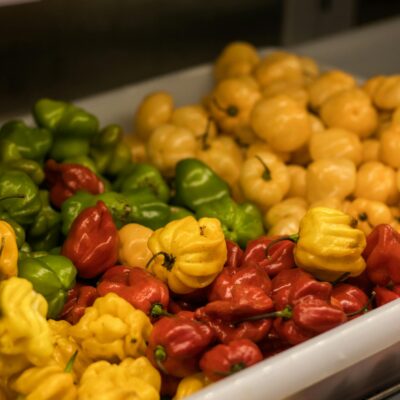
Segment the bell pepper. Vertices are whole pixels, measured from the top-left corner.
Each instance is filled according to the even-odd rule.
[[[245,203],[238,205],[233,200],[228,197],[223,198],[215,201],[211,201],[199,206],[196,211],[197,218],[208,217],[218,218],[220,220],[225,237],[230,240],[237,243],[242,247],[245,247],[248,241],[256,238],[262,235],[264,232],[261,213],[255,206],[249,203]]]
[[[82,349],[85,354],[93,360],[108,360],[112,362],[125,359],[127,357],[139,357],[145,354],[146,348],[146,343],[149,338],[152,326],[148,317],[141,311],[136,309],[125,300],[114,293],[108,293],[106,296],[97,298],[92,306],[87,308],[84,314],[77,324],[73,325],[70,330],[71,335]]]
[[[396,300],[400,298],[400,285],[394,285],[390,288],[379,286],[374,287],[374,291],[376,294],[375,300],[376,302],[376,306],[379,307],[392,301]]]
[[[159,171],[153,165],[145,163],[139,163],[137,164],[132,164],[127,168],[121,172],[114,183],[114,189],[124,193],[141,188],[149,188],[153,194],[164,203],[168,202],[170,195],[170,190],[166,182]]]
[[[242,263],[244,254],[242,249],[235,243],[227,239],[226,238],[227,255],[227,259],[224,266],[226,268],[231,268],[235,269],[239,267]]]
[[[167,286],[161,281],[142,268],[130,268],[122,266],[116,266],[107,270],[101,278],[96,289],[101,297],[111,292],[115,293],[130,303],[134,307],[152,318],[156,318],[166,313],[169,301],[169,292]]]
[[[43,296],[33,290],[32,284],[24,278],[12,277],[4,281],[0,282],[0,359],[4,356],[8,357],[13,363],[17,360],[19,364],[16,369],[21,366],[24,367],[23,359],[28,360],[29,363],[39,366],[45,364],[50,358],[53,351],[53,346],[49,327],[46,320],[47,308],[47,303]],[[8,365],[8,369],[13,369],[16,365]]]
[[[188,376],[198,371],[198,362],[201,355],[204,351],[214,339],[213,331],[206,325],[193,319],[192,313],[186,312],[180,312],[173,318],[167,317],[163,317],[154,324],[152,332],[149,339],[149,345],[147,349],[146,355],[155,367],[161,370],[163,373],[178,377],[183,377]]]
[[[119,239],[119,248],[118,259],[120,263],[132,267],[138,267],[145,268],[147,263],[152,255],[150,250],[147,245],[147,241],[153,232],[151,229],[139,224],[131,223],[124,226],[118,231]]]
[[[148,246],[153,255],[148,264],[152,273],[163,281],[167,282],[170,289],[174,292],[180,294],[189,293],[195,289],[207,286],[212,282],[223,268],[227,255],[226,245],[222,229],[218,220],[211,218],[203,218],[198,221],[192,217],[187,217],[180,220],[170,222],[163,228],[159,229],[153,233],[148,242]]]
[[[145,357],[140,357],[136,359],[127,358],[117,365],[104,361],[99,361],[90,365],[84,373],[79,384],[78,391],[78,398],[81,400],[93,400],[91,399],[104,400],[133,399],[138,400],[159,400],[159,392],[161,384],[161,379],[159,374],[156,370]]]
[[[11,225],[4,220],[0,220],[0,281],[9,278],[18,274],[18,250],[15,233]]]
[[[39,212],[36,216],[35,219],[27,231],[27,239],[33,251],[47,251],[58,245],[61,228],[61,214],[52,208],[49,203],[49,192],[45,190],[39,190],[39,194],[42,206]]]
[[[399,266],[400,258],[399,259],[400,251],[400,234],[393,229],[390,225],[387,224],[377,225],[367,238],[367,245],[363,253],[367,265],[366,270],[369,279],[376,285],[385,286],[390,283],[396,284],[400,283],[400,270]]]
[[[84,190],[92,194],[99,194],[104,192],[104,184],[92,171],[81,165],[77,164],[57,163],[56,161],[49,159],[45,165],[45,169],[46,181],[50,188],[50,197],[51,203],[59,209],[64,201],[80,190]]]
[[[331,303],[337,305],[346,313],[348,320],[358,317],[362,315],[363,311],[359,311],[365,308],[364,312],[366,312],[371,308],[368,297],[361,289],[353,285],[346,283],[339,283],[333,287],[331,295]]]
[[[186,377],[181,380],[177,388],[176,393],[172,400],[182,400],[187,397],[199,391],[204,388],[210,383],[203,373],[197,373]]]
[[[75,286],[68,291],[67,299],[61,312],[59,315],[59,318],[67,321],[73,325],[77,323],[83,315],[87,307],[92,306],[94,302],[99,296],[97,289],[91,286],[85,285],[80,283],[76,283]]]
[[[229,196],[229,185],[224,181],[205,164],[201,161],[196,159],[186,159],[181,161],[176,165],[175,178],[175,188],[176,192],[174,200],[177,204],[188,208],[194,211],[196,211],[199,206],[213,200],[218,200],[223,198]]]
[[[41,202],[37,186],[27,174],[20,171],[10,170],[8,171],[0,171],[0,212],[8,215],[8,217],[14,220],[22,226],[26,226],[32,223],[39,212],[41,208]]]
[[[114,176],[125,170],[129,165],[131,161],[131,151],[128,145],[123,140],[123,132],[121,127],[117,125],[109,125],[102,129],[98,135],[94,136],[91,142],[90,150],[89,154],[94,161],[99,173],[110,176]]]
[[[214,347],[203,355],[200,361],[200,367],[206,377],[211,381],[217,381],[225,377],[233,374],[253,365],[261,361],[263,358],[261,351],[254,343],[246,339],[232,341],[228,344],[220,344]]]
[[[254,262],[258,264],[271,278],[277,275],[281,271],[285,269],[290,269],[295,267],[294,254],[293,256],[294,243],[288,240],[283,240],[276,243],[270,247],[270,243],[277,237],[259,237],[259,238],[249,241],[244,253],[243,259],[243,263]],[[267,251],[268,248],[268,255]]]
[[[0,140],[4,139],[14,144],[17,148],[21,158],[32,160],[39,162],[43,161],[50,149],[52,144],[52,134],[48,129],[42,128],[34,128],[28,127],[22,120],[13,120],[15,121],[10,121],[3,125],[0,130]]]
[[[119,240],[118,231],[113,221],[112,216],[103,202],[99,201],[94,207],[90,207],[81,212],[74,221],[62,248],[61,254],[67,257],[74,262],[80,276],[84,278],[94,278],[105,271],[116,263],[118,258]]]
[[[32,283],[34,290],[43,295],[48,303],[48,318],[56,318],[62,310],[67,297],[67,292],[75,283],[76,269],[71,261],[64,256],[48,255],[35,258],[30,257],[20,260],[18,264],[18,272],[19,276],[26,279]]]
[[[178,220],[184,218],[188,216],[194,216],[192,212],[191,212],[185,208],[177,206],[171,206],[169,207],[170,211],[170,214],[168,222],[170,222],[174,220]]]

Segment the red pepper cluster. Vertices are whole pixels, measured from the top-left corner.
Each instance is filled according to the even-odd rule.
[[[184,295],[173,294],[164,283],[143,269],[123,266],[108,266],[95,287],[78,285],[71,292],[61,317],[75,323],[97,296],[103,296],[109,292],[114,292],[148,315],[154,324],[147,349],[147,356],[163,376],[163,394],[172,394],[178,379],[202,371],[213,382],[331,329],[363,314],[372,308],[400,298],[400,235],[388,225],[380,225],[367,237],[367,246],[363,254],[368,267],[360,277],[348,279],[344,277],[333,283],[320,281],[295,265],[293,254],[294,244],[286,239],[270,246],[274,238],[262,237],[249,243],[244,252],[234,243],[227,241],[228,256],[224,269],[209,287]]]

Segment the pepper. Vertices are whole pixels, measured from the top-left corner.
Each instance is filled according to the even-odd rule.
[[[168,287],[161,281],[142,268],[130,268],[122,266],[114,266],[106,271],[97,285],[97,290],[100,296],[104,296],[108,293],[112,292],[117,294],[128,302],[134,307],[142,311],[150,317],[155,318],[166,313],[169,301],[169,294]]]
[[[180,220],[170,222],[166,226],[155,231],[148,241],[148,246],[153,255],[148,264],[152,273],[163,281],[167,282],[170,289],[174,292],[180,294],[188,293],[198,288],[202,288],[209,285],[223,268],[227,255],[226,245],[222,229],[218,220],[213,218],[203,218],[198,221],[192,217],[187,217]]]
[[[214,200],[218,200],[229,195],[229,186],[205,164],[202,161],[194,159],[186,159],[179,162],[176,167],[175,176],[175,188],[176,192],[174,200],[177,204],[188,208],[195,211],[201,205]]]
[[[170,216],[168,222],[170,222],[174,220],[178,220],[184,218],[188,216],[194,216],[193,213],[192,213],[185,208],[176,206],[171,206],[169,207],[170,211]]]
[[[385,286],[390,283],[399,284],[400,282],[400,270],[399,266],[400,260],[400,234],[393,229],[389,224],[383,224],[375,227],[371,233],[367,236],[367,244],[363,254],[366,261],[366,271],[369,279],[376,285]]]
[[[97,289],[91,286],[85,285],[80,283],[76,283],[74,287],[69,290],[64,306],[59,315],[59,318],[67,321],[73,325],[79,322],[80,319],[83,315],[87,307],[92,306],[94,302],[99,296]]]
[[[150,189],[153,194],[160,200],[165,203],[168,202],[170,195],[170,190],[166,182],[159,171],[153,165],[145,163],[140,163],[136,164],[132,164],[119,175],[114,183],[114,190],[125,193],[135,189],[146,188]]]
[[[94,136],[92,140],[89,154],[94,161],[97,169],[101,173],[110,176],[115,176],[126,169],[131,161],[131,151],[128,145],[123,140],[123,133],[122,128],[118,125],[109,125],[101,130],[99,134]]]
[[[32,283],[34,290],[43,295],[48,303],[48,318],[56,318],[62,310],[67,297],[67,292],[75,283],[76,269],[70,260],[62,256],[52,255],[48,255],[35,258],[29,257],[20,260],[18,264],[18,272],[19,276],[26,279]]]
[[[21,249],[25,242],[26,234],[25,236],[25,231],[20,224],[19,224],[13,220],[7,217],[6,213],[4,216],[0,215],[0,220],[4,221],[8,224],[10,225],[14,232],[18,249]]]
[[[146,355],[155,367],[161,370],[163,373],[178,377],[183,377],[188,376],[198,371],[198,362],[201,355],[214,338],[213,330],[206,325],[194,320],[191,313],[187,312],[182,312],[177,314],[174,318],[164,317],[155,323],[149,339],[149,345],[147,349]]]
[[[376,300],[376,306],[379,307],[392,301],[396,300],[400,298],[400,285],[393,285],[390,289],[386,287],[378,286],[374,288],[374,292],[376,293],[375,302]]]
[[[105,271],[116,263],[118,258],[119,241],[118,232],[111,215],[106,206],[102,201],[98,201],[94,207],[90,207],[81,212],[74,221],[62,248],[61,254],[67,257],[74,262],[80,276],[84,278],[93,278]]]
[[[98,172],[97,168],[94,162],[90,157],[85,155],[80,155],[82,156],[77,156],[68,158],[64,160],[63,159],[63,163],[70,164],[78,164],[83,166],[87,168],[93,172],[93,173],[97,174]]]
[[[81,165],[77,164],[57,163],[56,161],[49,159],[45,165],[45,169],[46,181],[50,188],[50,197],[51,203],[59,209],[64,201],[80,190],[84,190],[92,194],[99,194],[104,192],[104,184],[92,171]]]
[[[364,291],[357,287],[353,285],[346,283],[339,283],[333,287],[331,295],[331,303],[336,305],[340,307],[346,314],[349,320],[361,316],[362,314],[361,310],[364,308],[364,312],[367,312],[371,307],[367,296]]]
[[[15,233],[11,225],[4,220],[0,220],[0,281],[9,278],[18,274],[18,267],[17,263],[18,259],[18,250]]]
[[[107,360],[113,362],[125,359],[127,357],[139,357],[145,354],[146,348],[146,343],[149,338],[152,327],[149,318],[141,311],[136,309],[125,300],[113,293],[108,293],[106,296],[97,298],[92,306],[87,308],[84,314],[77,324],[73,325],[70,330],[71,335],[82,349],[85,354],[93,360]]]
[[[210,383],[203,373],[198,373],[186,377],[181,380],[177,388],[176,393],[172,400],[182,400],[187,397],[199,391],[205,387]]]
[[[199,206],[196,211],[196,218],[209,217],[217,218],[220,220],[225,237],[230,240],[239,244],[242,248],[246,247],[248,241],[256,238],[262,235],[264,232],[261,213],[255,206],[249,203],[243,203],[239,205],[229,197],[224,197],[218,200],[208,202]]]
[[[245,339],[232,341],[228,344],[220,344],[214,347],[203,355],[200,361],[200,367],[206,377],[211,381],[217,381],[225,377],[231,375],[259,362],[263,359],[260,349],[252,341]]]
[[[224,266],[226,268],[231,268],[235,269],[239,267],[242,263],[243,258],[244,254],[242,249],[235,243],[227,239],[226,238],[227,255],[227,259]]]

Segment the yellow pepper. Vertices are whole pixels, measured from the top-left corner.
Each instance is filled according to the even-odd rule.
[[[155,129],[160,126],[169,122],[173,111],[174,105],[172,96],[168,93],[163,91],[149,94],[143,99],[136,112],[134,119],[134,132],[140,136],[143,140],[147,140]]]
[[[265,228],[270,229],[279,223],[279,221],[286,218],[290,218],[297,219],[299,223],[305,214],[307,210],[307,203],[305,199],[298,197],[292,197],[284,200],[278,203],[273,206],[265,213],[264,220]],[[297,231],[291,232],[293,233]]]
[[[299,60],[302,68],[304,79],[305,84],[307,84],[307,85],[311,83],[319,76],[320,72],[319,68],[316,62],[312,58],[304,56],[299,56]]]
[[[181,380],[177,388],[176,393],[172,400],[181,400],[199,391],[208,385],[209,383],[208,379],[204,375],[203,373],[198,373],[186,377]]]
[[[19,373],[28,368],[32,365],[29,361],[24,354],[13,355],[9,355],[0,353],[0,382],[2,378],[6,380],[8,378],[14,375]]]
[[[176,164],[182,159],[194,157],[198,149],[198,143],[193,133],[188,129],[170,124],[163,124],[154,130],[147,144],[147,150],[149,161],[159,169],[164,176],[173,176]]]
[[[379,151],[380,159],[386,164],[394,168],[400,168],[400,156],[399,158],[400,150],[400,124],[393,124],[387,129],[382,132],[380,140],[380,146]]]
[[[53,349],[50,329],[46,320],[47,308],[47,303],[43,296],[34,291],[31,283],[24,279],[16,277],[12,277],[0,283],[0,355],[14,356],[22,366],[21,356],[23,356],[31,363],[38,366],[43,365],[50,359]]]
[[[316,201],[310,204],[309,208],[310,208],[320,207],[338,209],[336,210],[344,211],[344,203],[342,198],[332,197],[328,197],[330,198],[325,198],[321,200]]]
[[[286,236],[296,234],[296,232],[298,232],[300,224],[300,220],[296,217],[290,216],[291,217],[286,217],[281,219],[273,226],[268,230],[268,236]]]
[[[147,263],[152,255],[150,250],[147,245],[147,241],[154,231],[151,229],[136,223],[131,223],[123,226],[119,231],[119,253],[118,258],[121,263],[127,266],[145,268]]]
[[[303,82],[299,81],[276,81],[265,87],[265,88],[262,92],[263,98],[269,98],[273,97],[277,95],[286,95],[299,104],[303,108],[307,107],[309,96],[307,91],[304,87]]]
[[[99,361],[90,365],[83,375],[80,383],[78,389],[79,400],[159,400],[159,392],[161,384],[161,377],[157,370],[153,367],[148,359],[144,357],[140,357],[136,359],[127,358],[118,365],[110,363],[106,361]]]
[[[374,82],[375,84],[372,90],[372,98],[374,103],[378,108],[386,110],[392,110],[400,106],[400,75],[392,75],[390,76],[380,77]]]
[[[353,217],[338,210],[328,208],[318,207],[309,209],[301,221],[298,235],[299,237],[295,247],[294,254],[296,265],[312,274],[322,280],[332,281],[336,279],[346,272],[350,273],[350,276],[357,276],[361,274],[365,268],[365,262],[361,255],[366,245],[366,239],[363,232],[355,227],[356,221]]]
[[[256,204],[260,209],[265,210],[282,200],[288,191],[290,186],[290,177],[286,166],[275,154],[267,152],[261,152],[256,155],[246,160],[241,168],[240,177],[240,186],[246,199]]]
[[[309,149],[309,142],[307,142],[301,147],[290,154],[290,162],[291,164],[295,164],[303,166],[307,166],[312,161]]]
[[[363,198],[358,198],[351,202],[345,203],[344,211],[349,214],[358,221],[358,228],[360,229],[367,235],[372,231],[374,227],[380,224],[390,224],[392,221],[392,216],[390,210],[388,206],[381,202],[367,199]]]
[[[256,155],[261,152],[265,152],[274,153],[280,160],[284,162],[288,162],[290,159],[290,153],[288,152],[282,152],[273,150],[272,148],[267,142],[256,137],[252,144],[251,143],[245,152],[246,158],[250,158],[255,156]]]
[[[381,75],[375,75],[377,76],[373,76],[367,80],[365,82],[362,88],[368,95],[371,99],[372,100],[377,89],[385,78],[385,76]]]
[[[216,277],[222,269],[226,260],[227,252],[224,235],[219,220],[212,218],[202,218],[198,221],[190,216],[170,222],[166,226],[155,231],[148,241],[148,246],[153,254],[153,258],[150,267],[153,274],[168,284],[169,288],[174,292],[180,294],[192,292],[196,289],[208,286]]]
[[[316,133],[312,134],[309,144],[310,155],[314,161],[325,158],[344,158],[353,161],[356,166],[361,162],[362,156],[362,147],[360,139],[355,133],[339,128],[331,128],[322,133]]]
[[[396,124],[400,124],[400,106],[398,106],[391,114],[391,123]]]
[[[380,139],[384,131],[391,127],[392,123],[393,123],[392,118],[392,111],[378,110],[378,124],[376,130],[373,136],[379,139]]]
[[[316,133],[321,133],[325,131],[325,127],[321,119],[313,113],[309,112],[308,115],[309,115],[311,131],[313,134]]]
[[[362,162],[374,161],[378,161],[380,157],[380,141],[376,139],[367,139],[362,141]]]
[[[372,161],[362,164],[357,173],[357,178],[355,191],[354,193],[356,198],[363,198],[378,201],[385,203],[391,203],[396,202],[398,191],[396,183],[396,173],[391,167],[387,166],[380,162],[376,161]]]
[[[299,197],[306,198],[306,169],[299,165],[292,164],[287,166],[287,169],[289,173],[290,179],[290,186],[288,191],[286,195],[287,198],[294,197]]]
[[[146,162],[147,160],[147,156],[146,143],[145,141],[134,134],[129,134],[131,135],[125,135],[123,138],[124,142],[128,145],[131,151],[132,161],[138,163]]]
[[[337,197],[343,200],[346,197],[350,195],[354,192],[356,185],[356,169],[354,163],[345,159],[323,159],[312,162],[308,167],[306,178],[306,188],[307,198],[310,203],[332,197]]]
[[[221,81],[212,92],[210,106],[210,111],[212,116],[215,120],[223,133],[235,135],[235,130],[247,125],[249,121],[251,111],[254,105],[261,95],[259,91],[249,80],[238,78],[232,78]]]
[[[302,147],[308,140],[311,134],[311,129],[310,120],[307,111],[295,101],[286,95],[279,95],[274,97],[258,101],[252,111],[250,118],[251,125],[255,133],[262,139],[267,141],[274,150],[288,152],[296,150]]]
[[[16,237],[15,233],[13,229],[6,221],[0,220],[0,280],[9,278],[18,274],[18,268],[17,264],[18,260],[18,249],[16,241]]]
[[[246,125],[239,126],[235,128],[234,132],[237,143],[244,148],[258,140],[257,136],[253,130],[250,125],[246,124]]]
[[[342,71],[338,70],[331,70],[320,75],[308,88],[311,107],[315,110],[318,110],[325,101],[333,95],[347,89],[350,89],[356,87],[356,82],[353,76]]]
[[[107,360],[114,362],[121,360],[127,357],[138,357],[144,354],[146,349],[146,343],[151,332],[152,326],[148,317],[141,311],[136,309],[125,300],[113,293],[108,293],[106,296],[96,299],[93,305],[85,310],[85,313],[78,323],[70,328],[70,333],[87,357],[93,360]]]

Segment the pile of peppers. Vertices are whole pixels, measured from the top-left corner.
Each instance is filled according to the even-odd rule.
[[[21,121],[7,122],[0,131],[0,399],[28,398],[32,400],[60,399],[127,398],[135,391],[135,399],[181,399],[213,383],[362,315],[374,308],[400,298],[400,235],[389,225],[377,225],[366,238],[351,216],[335,209],[320,207],[310,209],[301,220],[298,234],[288,236],[265,236],[260,211],[251,203],[238,203],[233,201],[228,184],[200,160],[188,158],[177,162],[174,179],[166,180],[154,165],[132,162],[130,150],[123,140],[122,129],[114,124],[101,129],[96,117],[70,103],[41,99],[32,108],[37,127],[30,127]]]

